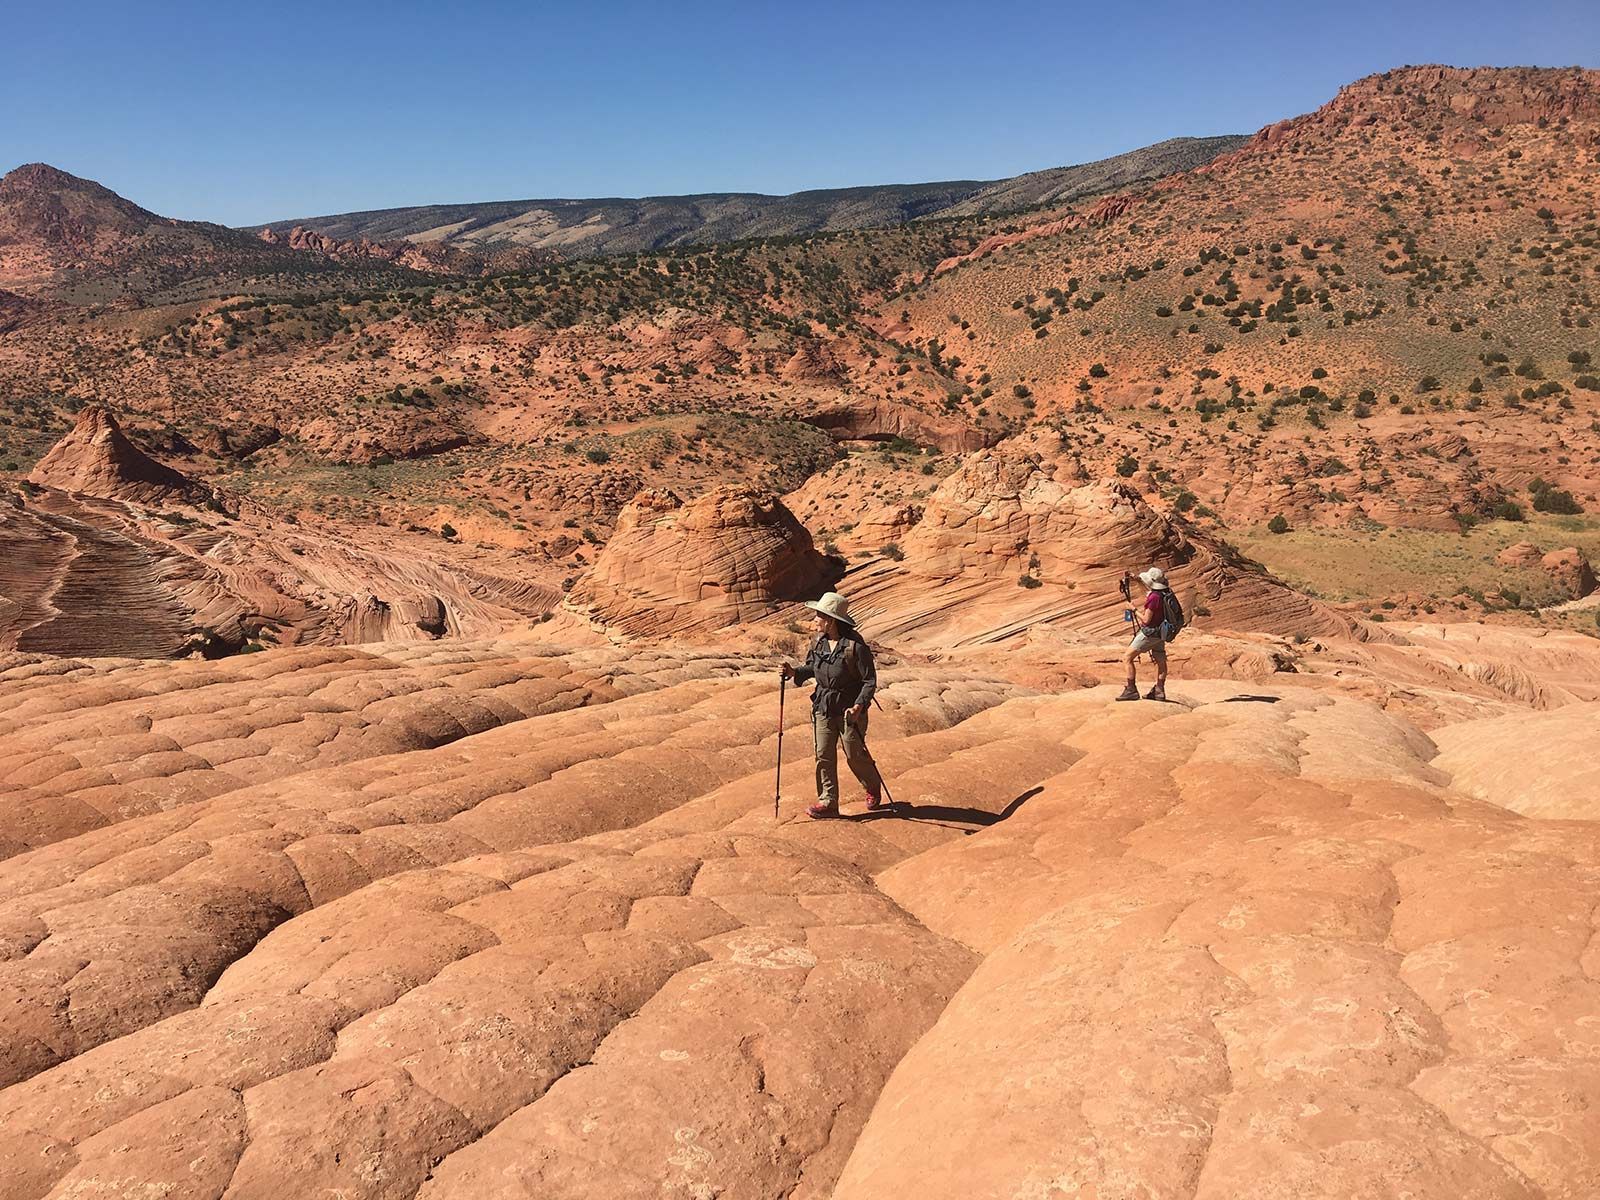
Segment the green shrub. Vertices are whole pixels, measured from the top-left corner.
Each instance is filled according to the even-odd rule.
[[[1534,507],[1536,511],[1562,515],[1574,515],[1582,513],[1583,510],[1569,490],[1558,490],[1547,486],[1534,495]]]
[[[1118,463],[1116,467],[1116,473],[1123,478],[1130,478],[1138,469],[1138,461],[1130,454],[1125,454]]]
[[[1280,513],[1273,516],[1267,525],[1268,531],[1274,534],[1283,534],[1289,531],[1290,527],[1289,523],[1283,514]]]
[[[1495,505],[1492,511],[1493,519],[1515,522],[1521,522],[1525,520],[1525,513],[1519,504],[1509,500],[1502,500]]]

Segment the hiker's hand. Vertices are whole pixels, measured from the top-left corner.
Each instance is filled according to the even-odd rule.
[[[784,662],[780,669],[781,677],[786,680],[792,679],[794,669],[792,663]]]
[[[863,718],[866,711],[865,706],[861,705],[857,705],[848,710],[848,715],[852,722],[859,725]]]

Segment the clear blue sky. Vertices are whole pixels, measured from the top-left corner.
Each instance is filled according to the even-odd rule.
[[[1348,80],[1407,63],[1600,66],[1600,4],[1595,0],[1363,0],[1317,4],[1149,0],[1141,4],[1054,2],[737,3],[679,2],[505,3],[154,3],[58,2],[8,4],[0,82],[0,172],[37,159],[93,179],[162,214],[236,224],[428,202],[745,190],[772,192],[871,183],[990,177],[1103,157],[1171,136],[1242,132],[1318,107]]]

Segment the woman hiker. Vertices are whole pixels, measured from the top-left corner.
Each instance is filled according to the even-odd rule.
[[[1166,619],[1165,597],[1170,589],[1164,571],[1159,567],[1152,566],[1137,577],[1147,590],[1141,606],[1137,630],[1124,656],[1126,668],[1126,686],[1117,699],[1121,701],[1135,701],[1139,699],[1136,671],[1136,660],[1141,653],[1148,653],[1156,665],[1157,677],[1155,684],[1146,695],[1146,699],[1164,701],[1168,666],[1163,624]]]
[[[818,802],[807,809],[811,818],[839,817],[838,750],[842,744],[849,768],[865,789],[868,811],[884,808],[882,779],[865,743],[869,707],[877,687],[872,653],[849,615],[847,599],[834,591],[805,604],[816,613],[817,636],[803,665],[783,664],[783,676],[802,683],[815,678],[813,701],[813,730]]]

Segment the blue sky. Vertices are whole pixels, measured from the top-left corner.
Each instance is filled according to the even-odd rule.
[[[508,3],[141,4],[67,2],[7,5],[0,87],[0,172],[36,159],[91,178],[162,214],[234,224],[430,202],[743,190],[772,192],[871,183],[995,177],[1116,154],[1169,136],[1243,132],[1317,107],[1350,79],[1404,64],[1600,66],[1600,17],[1595,0],[1353,0],[1337,4],[1173,2],[944,3]]]

